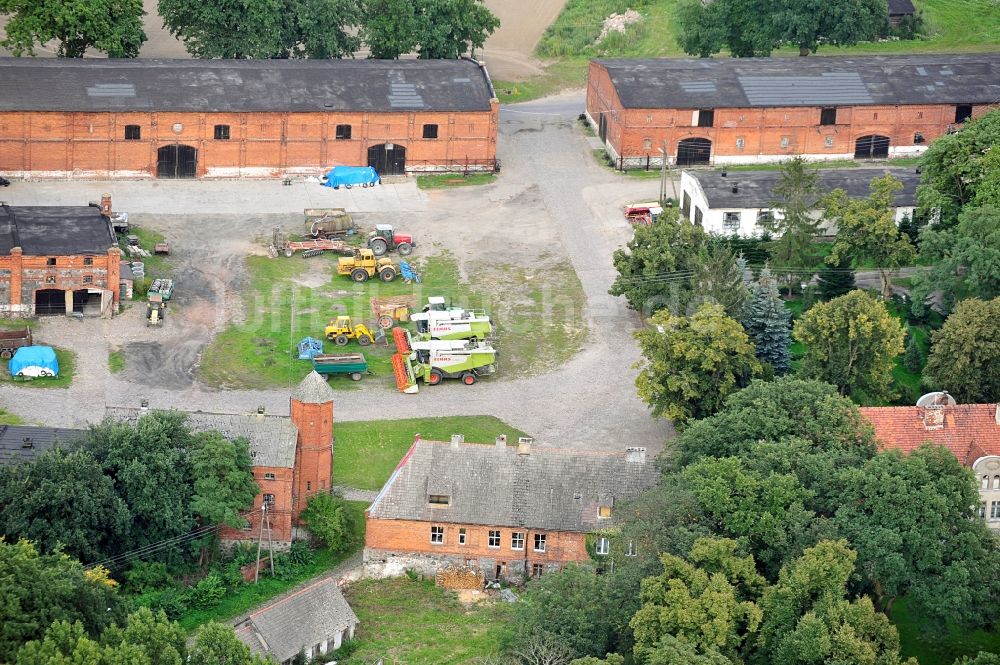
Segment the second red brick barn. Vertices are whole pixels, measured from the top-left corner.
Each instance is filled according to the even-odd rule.
[[[984,114],[1000,97],[1000,53],[983,54],[783,58],[596,60],[590,62],[587,89],[587,115],[616,165],[631,169],[660,164],[664,143],[670,163],[681,165],[778,162],[800,154],[810,160],[905,157],[920,154],[932,140],[958,128],[964,120]]]

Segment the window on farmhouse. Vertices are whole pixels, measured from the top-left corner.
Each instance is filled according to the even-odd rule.
[[[826,136],[824,140],[824,144],[826,148],[832,148],[834,145],[834,137],[832,136]]]
[[[625,555],[629,557],[633,557],[637,556],[636,548],[633,541],[629,540],[627,544]]]
[[[990,508],[990,519],[1000,519],[1000,501],[992,501]]]
[[[465,545],[467,541],[467,532],[465,528],[459,528],[458,541],[459,545]]]
[[[543,564],[539,563],[533,563],[531,566],[531,576],[536,578],[542,576],[544,569]]]
[[[82,279],[83,283],[88,284],[94,283],[93,282],[93,276],[91,275],[84,275]]]
[[[431,529],[430,542],[433,544],[442,544],[444,537],[444,526],[432,526]]]
[[[984,489],[988,489],[989,485],[989,476],[985,475],[984,475],[981,480],[981,488]]]
[[[273,494],[265,493],[263,496],[263,502],[266,504],[273,504],[275,501],[275,495]]]
[[[652,139],[650,138],[644,138],[643,141],[643,146],[644,150],[648,151],[652,149]]]
[[[545,552],[546,548],[546,534],[534,534],[534,551],[539,552]]]
[[[922,144],[926,141],[924,137],[919,131],[914,133],[913,143],[917,145]]]
[[[736,142],[736,148],[739,150],[743,150],[745,146],[745,138],[743,137],[737,137]]]
[[[608,518],[612,517],[612,506],[599,506],[598,518]]]
[[[500,543],[501,535],[499,530],[490,530],[488,536],[488,547],[493,548],[500,548]]]
[[[724,212],[723,227],[725,231],[738,231],[740,226],[740,212]]]
[[[524,532],[512,532],[511,537],[511,550],[524,550],[524,544],[525,536]]]
[[[422,137],[425,139],[434,139],[438,138],[438,124],[424,124],[423,127]]]
[[[786,136],[782,136],[780,140],[780,146],[782,149],[786,149],[789,147],[790,143],[790,138]]]
[[[963,122],[969,119],[972,115],[972,105],[956,105],[955,122],[958,123]]]
[[[836,125],[837,110],[834,106],[830,108],[825,108],[821,109],[820,121],[820,125]]]
[[[699,226],[702,226],[703,220],[703,212],[699,206],[695,206],[695,210],[694,223]]]
[[[126,125],[124,129],[124,136],[125,140],[130,141],[136,141],[140,140],[141,134],[141,130],[139,125]]]
[[[85,257],[83,260],[83,265],[89,266],[93,265],[93,258],[91,257]]]
[[[698,115],[698,121],[697,126],[702,127],[713,127],[714,123],[714,110],[710,109],[700,109]]]
[[[46,265],[49,266],[55,266],[56,264],[56,258],[50,257],[46,259]]]
[[[757,212],[757,225],[765,225],[770,224],[773,220],[773,215],[772,211],[768,210],[762,210]]]
[[[609,539],[605,537],[599,537],[596,541],[596,549],[595,547],[596,554],[603,556],[609,554]]]
[[[267,480],[275,480],[276,478],[275,474],[273,473],[265,473],[264,475],[264,479]]]
[[[214,126],[214,140],[230,140],[230,125],[225,125],[220,124]]]
[[[986,503],[984,502],[978,506],[977,510],[977,514],[981,519],[985,519],[986,513]]]
[[[352,135],[352,126],[348,124],[340,124],[336,126],[335,135],[336,140],[347,140],[351,139]]]
[[[428,500],[429,504],[434,505],[438,505],[445,506],[449,505],[450,501],[450,497],[447,495],[442,495],[430,494]]]
[[[688,217],[690,212],[691,202],[691,198],[689,193],[685,190],[682,197],[681,210],[684,216],[684,217]]]
[[[992,489],[1000,489],[1000,475],[995,475],[993,478],[992,485]]]

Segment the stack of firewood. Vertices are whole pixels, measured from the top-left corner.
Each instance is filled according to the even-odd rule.
[[[484,582],[484,577],[480,571],[458,566],[453,566],[442,569],[435,575],[435,582],[437,586],[449,589],[479,589],[483,588]]]

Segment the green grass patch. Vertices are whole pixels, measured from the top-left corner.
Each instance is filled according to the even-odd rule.
[[[71,385],[76,365],[76,355],[73,351],[53,346],[59,366],[59,377],[41,377],[28,379],[12,377],[9,372],[7,364],[3,364],[3,368],[0,374],[0,383],[13,383],[19,386],[34,388],[67,388]]]
[[[916,657],[921,665],[951,665],[961,656],[974,656],[981,651],[1000,654],[1000,632],[979,630],[971,631],[952,629],[942,638],[929,638],[918,617],[911,609],[907,597],[899,598],[893,605],[891,619],[899,632],[901,652],[904,657]]]
[[[339,422],[335,424],[334,472],[333,483],[360,489],[379,490],[412,444],[416,433],[426,440],[450,441],[452,434],[462,434],[469,443],[493,444],[500,434],[507,434],[508,444],[516,444],[519,437],[527,435],[492,416],[444,417],[358,422]]]
[[[469,606],[462,605],[454,592],[436,587],[431,580],[411,580],[407,577],[393,579],[357,581],[347,588],[346,597],[360,621],[353,653],[337,661],[343,665],[368,665],[383,657],[386,663],[394,662],[410,665],[438,665],[444,663],[472,663],[485,656],[498,653],[507,628],[510,612],[509,604],[490,600]]]
[[[38,323],[37,319],[19,318],[0,318],[0,329],[22,329],[26,327],[34,328]]]
[[[19,425],[24,424],[24,420],[18,416],[1,409],[0,410],[0,425]]]
[[[519,82],[494,81],[494,87],[500,101],[505,104],[528,101],[555,94],[564,90],[581,88],[585,85],[588,63],[587,58],[567,58],[553,62],[546,67],[544,74]]]
[[[454,173],[430,174],[417,176],[417,187],[421,189],[442,189],[469,186],[491,184],[496,181],[497,175],[492,173],[472,173],[465,175]]]
[[[367,502],[353,502],[348,502],[355,519],[355,546],[352,550],[334,555],[326,547],[316,551],[314,560],[309,566],[304,566],[297,574],[286,579],[277,579],[263,574],[257,584],[247,584],[223,598],[221,602],[209,609],[192,610],[180,616],[177,620],[183,629],[190,633],[203,624],[214,621],[222,622],[236,618],[263,603],[315,577],[322,575],[355,554],[363,547],[365,526],[364,511],[368,506]]]
[[[123,352],[119,350],[114,350],[109,352],[108,357],[108,368],[111,373],[116,374],[124,370],[125,364],[125,358]]]

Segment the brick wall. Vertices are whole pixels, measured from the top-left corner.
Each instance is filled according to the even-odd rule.
[[[820,125],[821,107],[755,108],[714,108],[713,127],[697,127],[696,109],[623,109],[606,69],[591,61],[588,75],[587,112],[596,128],[603,113],[607,126],[608,151],[616,160],[622,156],[630,165],[659,164],[659,149],[666,140],[671,162],[676,158],[679,141],[689,138],[703,138],[712,141],[712,163],[745,163],[778,161],[802,154],[811,159],[834,159],[853,158],[856,138],[872,135],[888,136],[890,140],[890,156],[916,155],[923,151],[928,143],[946,133],[955,122],[955,104],[837,107],[836,124]],[[977,117],[989,110],[986,105],[973,106],[973,117]]]
[[[294,473],[291,468],[255,466],[252,470],[255,481],[261,489],[254,499],[252,509],[243,516],[249,523],[249,527],[245,526],[239,529],[225,528],[221,537],[226,540],[257,540],[260,535],[261,509],[266,495],[273,495],[274,499],[273,503],[269,503],[268,510],[272,540],[285,544],[292,540],[293,493]],[[266,530],[264,536],[266,542]]]
[[[334,405],[333,401],[321,404],[303,403],[293,399],[290,403],[291,420],[298,430],[295,464],[295,475],[292,499],[292,507],[295,521],[306,506],[309,497],[320,492],[328,492],[332,483],[333,422],[334,412]]]
[[[16,176],[49,177],[156,177],[158,148],[176,143],[198,149],[197,172],[198,177],[273,177],[288,173],[318,174],[335,165],[368,165],[367,148],[389,142],[405,146],[408,168],[418,170],[444,164],[495,160],[499,103],[493,102],[491,111],[458,113],[405,112],[393,113],[93,113],[15,112],[0,113],[0,161],[6,174]],[[422,139],[424,124],[438,124],[437,139]],[[337,125],[351,125],[351,139],[336,139]],[[131,125],[138,126],[139,140],[125,140],[125,127]],[[229,139],[215,139],[216,125],[229,127]]]
[[[119,299],[120,266],[121,254],[117,247],[110,247],[106,254],[90,255],[42,256],[24,256],[19,248],[13,248],[8,256],[0,256],[0,314],[33,314],[35,291],[45,289],[71,291],[78,290],[111,291],[113,303],[117,304]],[[49,264],[50,259],[54,259],[54,265]]]
[[[394,569],[404,564],[393,565],[391,560],[401,558],[428,575],[447,565],[471,565],[479,568],[489,577],[493,577],[499,564],[502,568],[502,577],[523,577],[531,572],[533,564],[541,564],[546,571],[558,568],[570,562],[581,562],[589,559],[585,534],[498,526],[467,525],[417,521],[375,519],[368,517],[366,521],[365,552],[366,563],[376,576],[380,567],[384,575],[400,574]],[[444,541],[440,544],[431,543],[431,526],[444,527]],[[512,536],[513,532],[524,533],[524,546],[521,550],[512,548]],[[534,534],[543,534],[545,538],[545,552],[534,551]],[[489,547],[489,531],[500,531],[499,547]],[[465,528],[466,542],[460,545],[459,534]]]

